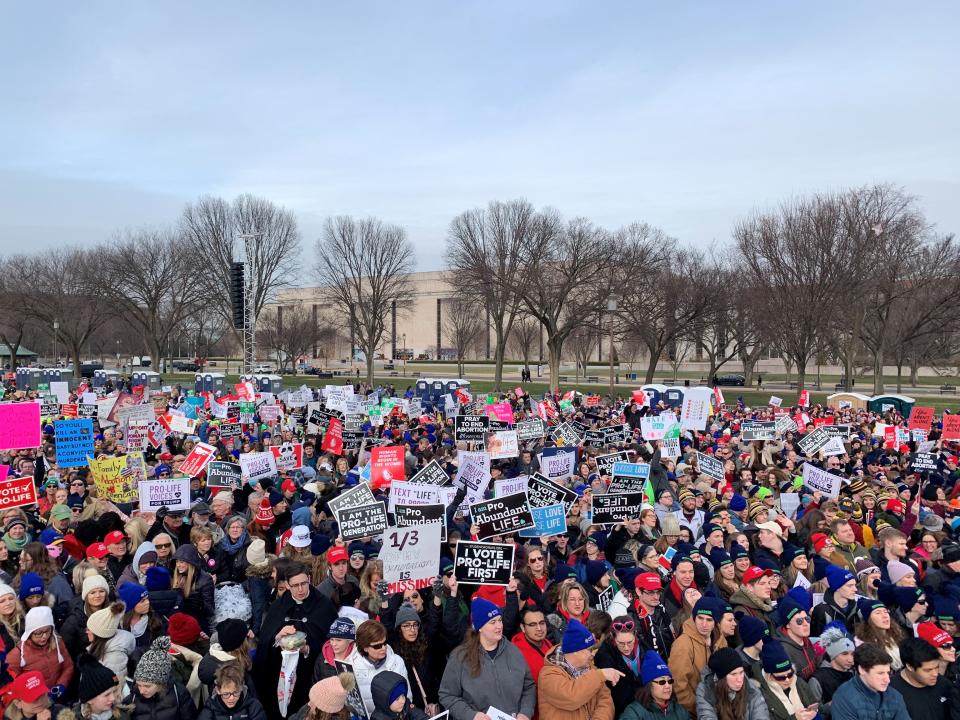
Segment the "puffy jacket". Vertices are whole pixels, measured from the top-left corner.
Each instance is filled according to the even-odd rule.
[[[817,702],[821,703],[821,710],[829,710],[829,706],[837,689],[844,683],[853,678],[853,671],[840,671],[832,667],[825,658],[808,683],[808,684]]]
[[[104,649],[104,655],[100,662],[115,673],[121,681],[127,676],[127,661],[129,656],[136,648],[136,640],[131,632],[124,630],[117,630],[113,637],[108,640]]]
[[[215,587],[211,576],[203,570],[196,570],[194,578],[194,587],[190,596],[183,599],[182,604],[182,611],[194,616],[201,626],[202,630],[208,634],[212,632],[210,621],[215,612]]]
[[[696,691],[696,714],[697,720],[717,720],[715,688],[717,680],[715,675],[707,669],[703,675],[700,683]],[[758,684],[755,680],[746,677],[744,688],[748,693],[747,711],[745,716],[738,720],[770,720],[767,706]]]
[[[840,608],[837,604],[832,590],[827,590],[822,601],[813,608],[811,616],[811,635],[815,637],[819,636],[827,625],[835,621],[843,622],[850,634],[854,631],[854,626],[859,619],[856,601],[850,601],[845,609]]]
[[[674,641],[668,661],[668,665],[674,680],[675,698],[692,714],[696,714],[696,692],[703,669],[707,667],[708,658],[715,648],[711,648],[697,630],[693,618],[684,621],[682,634]],[[725,640],[720,638],[717,647],[725,646]]]
[[[857,674],[851,680],[840,686],[834,694],[831,706],[831,720],[911,720],[902,696],[895,688],[889,687],[884,693],[879,693],[866,686]]]
[[[619,720],[690,720],[690,713],[681,705],[672,698],[666,710],[662,710],[658,707],[650,707],[643,705],[636,701],[627,706]]]
[[[125,705],[130,706],[130,716],[132,720],[194,720],[197,714],[197,710],[188,691],[180,684],[172,681],[165,692],[159,692],[150,698],[143,698],[134,686],[134,690],[124,701]]]
[[[653,650],[665,658],[669,658],[675,638],[671,618],[663,605],[658,605],[652,614],[646,613],[642,616],[633,608],[630,613],[636,622],[638,638],[644,650]]]
[[[370,720],[427,720],[427,716],[423,711],[416,707],[410,702],[409,685],[407,687],[407,698],[405,706],[401,712],[395,712],[390,709],[389,696],[398,683],[405,682],[405,678],[394,672],[388,671],[378,673],[371,683],[371,692],[375,708],[370,715]]]
[[[78,657],[88,644],[86,629],[87,616],[84,603],[81,597],[77,596],[70,601],[68,612],[60,631],[60,635],[64,642],[71,657]],[[107,602],[104,607],[110,604]]]
[[[212,695],[197,716],[197,720],[267,720],[266,713],[257,699],[251,696],[249,692],[244,688],[242,696],[233,708],[226,707],[219,695]]]
[[[540,720],[613,720],[615,711],[612,697],[606,683],[604,673],[596,668],[589,669],[577,678],[571,675],[562,659],[560,648],[554,648],[548,654],[537,683],[538,691],[538,713]]]
[[[451,720],[472,720],[477,712],[485,712],[491,705],[510,715],[521,713],[532,719],[536,704],[536,689],[530,669],[517,647],[502,638],[492,658],[488,652],[480,651],[480,673],[476,676],[472,675],[464,662],[462,646],[451,653],[442,677],[439,693],[439,701],[450,713]]]
[[[217,584],[228,582],[243,583],[246,579],[246,568],[248,564],[246,552],[251,541],[249,537],[246,541],[235,553],[229,553],[220,542],[214,549],[215,569],[213,573],[217,579]]]
[[[56,685],[68,686],[73,675],[74,664],[62,639],[54,636],[59,648],[46,647],[38,649],[30,640],[21,640],[7,656],[8,669],[11,676],[15,678],[22,673],[30,671],[37,671],[42,674],[47,687],[52,687]]]
[[[358,688],[364,703],[368,716],[373,712],[374,707],[371,688],[373,680],[377,674],[387,671],[396,673],[408,681],[408,689],[410,686],[405,664],[402,658],[394,653],[391,647],[386,646],[387,654],[385,660],[379,667],[375,667],[356,647],[346,662],[352,665]]]

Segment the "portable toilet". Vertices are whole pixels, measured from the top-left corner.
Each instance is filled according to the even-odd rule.
[[[661,384],[650,384],[641,388],[648,397],[650,407],[655,407],[663,398],[663,394],[666,390],[666,386]]]
[[[138,387],[142,386],[150,390],[161,390],[162,386],[162,379],[159,373],[152,371],[135,371],[131,377],[131,387]]]
[[[282,376],[271,374],[264,374],[262,375],[256,375],[252,376],[252,381],[257,391],[263,393],[277,394],[283,391]]]
[[[225,377],[223,373],[211,373],[196,373],[195,378],[195,392],[212,392],[217,396],[222,395],[225,391]]]
[[[422,399],[430,399],[432,396],[432,391],[431,384],[425,379],[418,379],[415,384],[415,395]]]
[[[112,381],[115,385],[119,380],[120,376],[119,372],[112,370],[99,369],[94,371],[93,378],[93,387],[102,387],[106,386],[107,382]]]
[[[914,398],[908,396],[895,394],[881,394],[870,398],[867,406],[869,411],[879,413],[884,412],[892,407],[905,417],[909,415],[916,401]]]
[[[683,387],[672,386],[666,388],[662,395],[661,399],[671,407],[677,407],[682,406],[685,392]]]
[[[826,398],[828,407],[839,409],[850,408],[856,410],[866,410],[871,397],[861,393],[849,392],[839,392],[830,395]]]
[[[48,385],[52,382],[60,382],[65,381],[72,377],[72,372],[68,372],[58,368],[46,368],[41,371],[41,378],[40,382]]]
[[[463,389],[469,392],[470,390],[471,384],[469,380],[461,379],[456,379],[446,380],[444,383],[445,393],[451,393],[459,389]]]
[[[22,367],[17,369],[16,374],[16,386],[18,390],[37,389],[42,382],[43,372],[40,368]]]

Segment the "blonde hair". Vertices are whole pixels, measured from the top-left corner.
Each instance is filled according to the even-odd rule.
[[[148,530],[146,522],[140,517],[130,519],[125,525],[124,530],[129,542],[129,549],[137,548],[145,541]]]
[[[584,612],[589,611],[589,597],[585,588],[578,582],[569,578],[562,583],[559,591],[558,604],[558,609],[562,609],[569,613],[568,605],[568,601],[570,593],[575,590],[579,591],[583,599],[584,607]]]
[[[182,591],[185,598],[188,598],[193,593],[195,578],[197,570],[192,564],[188,564],[187,570],[182,573],[178,570],[175,562],[172,574],[172,587],[175,588],[179,587]],[[184,585],[180,586],[179,584],[182,579]]]
[[[82,560],[75,565],[72,571],[71,580],[76,595],[81,595],[83,582],[85,578],[91,575],[99,574],[99,570],[86,560]]]

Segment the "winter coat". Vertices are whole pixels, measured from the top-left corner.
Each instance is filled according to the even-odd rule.
[[[119,630],[107,641],[104,651],[104,655],[99,662],[114,672],[121,681],[127,676],[127,662],[129,655],[136,649],[136,640],[131,632],[124,630]]]
[[[228,582],[243,583],[246,578],[246,569],[249,564],[246,557],[247,549],[251,541],[248,537],[246,541],[235,553],[228,553],[221,543],[217,544],[214,549],[215,569],[213,573],[217,579],[217,584]]]
[[[722,637],[718,642],[717,648],[711,648],[697,630],[693,619],[689,618],[684,622],[681,634],[674,642],[667,662],[674,680],[674,689],[676,700],[692,714],[696,714],[696,692],[702,673],[713,650],[726,645]]]
[[[78,657],[88,644],[86,632],[87,615],[82,597],[78,596],[70,601],[67,615],[61,627],[60,635],[64,642],[71,657]]]
[[[402,658],[393,651],[391,647],[386,646],[387,654],[385,659],[379,667],[375,667],[370,661],[355,648],[347,660],[352,666],[358,689],[364,702],[368,715],[373,712],[374,706],[371,688],[373,681],[377,674],[387,671],[393,672],[408,680],[408,689],[410,684],[405,664]]]
[[[771,720],[790,720],[795,717],[796,705],[792,712],[785,706],[777,691],[770,684],[776,681],[764,679],[760,684],[760,689],[766,703]],[[790,695],[791,699],[799,698],[799,707],[804,708],[816,703],[816,698],[806,682],[795,674],[793,689]]]
[[[202,657],[199,653],[186,647],[171,643],[170,651],[173,662],[173,676],[181,682],[190,694],[195,707],[203,706],[206,698],[201,696],[202,685],[199,680],[197,670]]]
[[[703,675],[702,679],[696,691],[696,720],[718,720],[715,691],[717,679],[713,672],[707,670]],[[738,720],[769,720],[769,713],[758,683],[754,680],[746,677],[744,688],[748,693],[747,708],[746,716]]]
[[[193,616],[199,623],[202,630],[208,634],[212,634],[211,621],[215,612],[215,589],[212,577],[204,571],[195,568],[194,587],[189,597],[184,597],[182,604],[182,611]]]
[[[212,695],[197,715],[197,720],[267,720],[267,715],[259,701],[244,690],[241,697],[233,708],[226,707],[219,695]]]
[[[618,590],[614,596],[606,612],[613,618],[616,618],[620,616],[629,614],[631,605],[631,600],[627,598],[621,590]]]
[[[825,658],[808,683],[814,697],[821,705],[821,710],[828,708],[837,689],[853,677],[853,671],[842,671],[834,669]]]
[[[75,594],[72,585],[62,572],[58,572],[52,576],[47,584],[46,590],[54,600],[53,608],[54,616],[57,621],[62,621],[69,610],[69,605]]]
[[[691,716],[687,710],[672,698],[666,710],[662,710],[658,707],[650,707],[643,705],[636,701],[627,706],[619,720],[690,720]]]
[[[543,667],[546,655],[553,645],[546,639],[538,646],[533,645],[521,631],[512,637],[512,642],[520,651],[529,666],[534,682],[538,680],[539,674]]]
[[[640,678],[625,661],[623,656],[615,644],[611,635],[600,647],[595,657],[595,664],[597,668],[611,668],[621,672],[625,675],[613,686],[608,685],[615,707],[615,716],[620,717],[628,706],[634,701],[637,689],[641,686]],[[644,651],[638,642],[636,648],[638,668],[642,663]]]
[[[839,687],[834,694],[831,706],[831,720],[911,720],[902,696],[895,688],[889,687],[884,693],[879,693],[867,687],[857,673],[853,678]]]
[[[165,692],[159,692],[150,698],[143,698],[134,686],[134,690],[124,699],[124,704],[131,707],[130,714],[131,720],[194,720],[198,712],[188,691],[178,683],[171,681]]]
[[[462,647],[451,653],[442,678],[439,693],[440,702],[450,713],[450,720],[472,720],[477,712],[485,712],[491,705],[510,715],[521,713],[532,719],[536,704],[536,689],[531,672],[521,652],[505,639],[501,639],[492,659],[486,651],[480,650],[480,675],[472,676],[464,661]]]
[[[51,716],[53,720],[80,720],[85,717],[82,711],[82,707],[79,703],[67,708],[60,708],[58,712],[51,712]],[[110,715],[111,720],[131,720],[130,708],[124,705],[115,705],[112,709]]]
[[[669,657],[675,638],[671,618],[662,605],[658,605],[652,614],[644,614],[642,617],[634,607],[629,614],[634,618],[637,629],[638,639],[644,650],[653,650],[665,658]]]
[[[271,564],[267,562],[259,565],[247,565],[245,571],[247,593],[250,599],[252,613],[250,623],[251,627],[255,634],[258,634],[266,611],[271,590],[271,579],[272,569]]]
[[[158,616],[168,620],[171,615],[181,611],[184,600],[182,591],[178,589],[172,589],[170,590],[152,590],[148,592],[151,610]]]
[[[614,704],[603,673],[598,668],[591,668],[578,677],[574,677],[563,662],[561,648],[554,648],[548,654],[537,683],[538,691],[538,715],[541,720],[614,720]]]
[[[411,703],[409,697],[409,684],[406,704],[403,710],[399,712],[393,712],[390,708],[389,695],[399,682],[404,682],[405,678],[398,674],[389,671],[378,673],[373,679],[371,687],[374,709],[370,716],[370,720],[427,720],[427,715]]]
[[[30,640],[22,641],[7,656],[8,669],[12,677],[16,677],[25,672],[32,671],[37,671],[41,673],[47,686],[51,688],[56,685],[68,686],[73,675],[74,664],[65,644],[61,638],[55,637],[58,647],[52,649],[49,645],[43,648],[36,648]]]
[[[735,614],[743,613],[764,621],[768,626],[772,637],[776,637],[778,629],[775,622],[771,618],[773,607],[768,601],[765,602],[747,593],[742,587],[730,596],[730,604],[733,608]]]
[[[854,626],[859,620],[857,605],[856,601],[849,601],[845,609],[841,609],[837,604],[832,590],[827,590],[822,601],[813,608],[811,616],[811,636],[818,637],[826,626],[832,622],[837,621],[843,622],[850,634],[854,631]]]
[[[553,583],[552,579],[548,577],[545,583],[542,591],[538,584],[525,573],[518,573],[516,576],[519,588],[521,601],[528,605],[532,604],[539,608],[546,615],[553,611],[553,607],[548,601],[549,589]]]
[[[804,639],[802,644],[795,641],[789,637],[785,631],[780,631],[775,637],[781,641],[786,652],[798,674],[805,680],[809,679],[819,666],[823,653],[818,651],[808,638]]]

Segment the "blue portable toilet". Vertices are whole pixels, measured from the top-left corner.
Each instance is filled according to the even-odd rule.
[[[684,397],[684,388],[673,386],[671,387],[667,387],[663,393],[662,400],[672,407],[678,407],[682,405]]]

